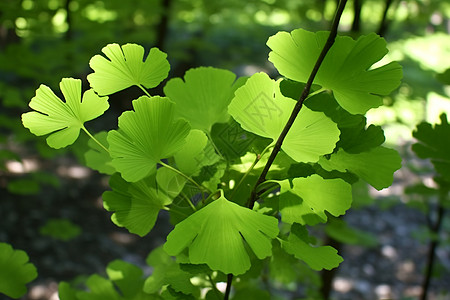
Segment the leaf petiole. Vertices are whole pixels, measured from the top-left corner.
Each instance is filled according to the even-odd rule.
[[[140,84],[136,86],[138,86],[150,99],[151,97],[151,96],[147,90]]]
[[[109,152],[108,148],[107,148],[92,135],[83,125],[81,128],[94,142],[95,142],[103,149],[108,153],[109,153]]]

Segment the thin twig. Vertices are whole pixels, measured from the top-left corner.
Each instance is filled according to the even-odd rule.
[[[257,199],[257,195],[256,190],[259,184],[265,181],[266,176],[277,155],[288,132],[292,126],[303,105],[303,103],[308,96],[315,77],[326,55],[334,43],[337,33],[339,22],[347,0],[341,0],[338,7],[334,18],[329,36],[320,54],[310,75],[301,95],[294,108],[288,121],[280,135],[264,168],[261,174],[253,188],[248,204],[248,208],[253,208],[254,204]]]

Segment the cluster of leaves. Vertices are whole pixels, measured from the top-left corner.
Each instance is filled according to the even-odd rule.
[[[47,144],[55,149],[73,144],[82,129],[91,139],[90,148],[85,155],[87,166],[111,176],[110,189],[103,196],[105,210],[113,212],[111,219],[115,224],[141,236],[148,234],[153,227],[161,210],[168,211],[175,227],[162,248],[150,254],[148,263],[154,267],[154,274],[145,280],[135,267],[116,261],[108,267],[109,280],[94,275],[85,282],[90,292],[75,292],[74,288],[66,284],[61,285],[61,299],[88,299],[107,292],[110,299],[137,299],[137,293],[146,299],[199,298],[200,289],[208,289],[207,298],[220,295],[214,283],[226,280],[226,274],[236,275],[235,298],[244,297],[251,287],[249,279],[259,277],[265,265],[269,265],[271,279],[284,282],[295,281],[299,276],[295,269],[299,260],[315,270],[336,268],[342,259],[332,247],[317,244],[306,228],[344,214],[352,205],[352,184],[361,179],[379,190],[389,186],[393,180],[393,173],[401,167],[401,160],[396,151],[383,147],[384,135],[380,127],[366,124],[364,112],[382,104],[381,96],[388,94],[399,85],[402,74],[401,67],[395,62],[376,68],[371,67],[387,53],[385,41],[374,33],[355,40],[339,36],[324,61],[314,82],[314,89],[294,122],[264,183],[257,187],[258,201],[250,208],[249,197],[270,152],[287,122],[312,68],[327,38],[328,32],[314,33],[299,29],[289,33],[281,32],[271,37],[267,44],[272,50],[268,58],[284,78],[275,81],[262,72],[247,78],[238,78],[227,70],[204,67],[188,70],[183,78],[171,78],[164,87],[165,97],[150,95],[147,90],[160,84],[168,75],[170,66],[164,53],[154,47],[144,60],[144,49],[137,44],[107,45],[102,51],[105,56],[95,55],[89,63],[94,72],[87,77],[92,88],[82,94],[81,79],[64,78],[59,85],[65,101],[57,97],[49,87],[42,84],[29,104],[34,111],[22,114],[23,125],[36,135],[48,135]],[[102,115],[109,107],[107,96],[132,86],[140,87],[145,95],[132,101],[133,110],[124,112],[118,119],[118,129],[92,134],[85,127],[86,122]],[[280,273],[275,266],[281,262],[287,269]]]

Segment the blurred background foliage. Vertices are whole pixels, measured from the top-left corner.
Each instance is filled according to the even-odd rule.
[[[51,252],[53,248],[65,249],[67,240],[71,248],[77,248],[70,239],[84,239],[80,244],[93,242],[92,236],[78,233],[92,230],[96,223],[92,218],[99,218],[110,226],[98,198],[104,188],[102,177],[73,163],[65,150],[49,149],[43,138],[36,138],[22,127],[20,117],[39,85],[44,84],[57,91],[61,77],[85,78],[90,71],[88,60],[109,43],[138,43],[146,48],[157,47],[166,52],[172,68],[169,78],[182,76],[188,68],[200,66],[211,66],[229,69],[240,75],[249,75],[262,70],[277,78],[276,72],[267,60],[269,49],[265,45],[268,37],[281,30],[289,31],[300,27],[310,31],[327,30],[338,1],[334,0],[130,0],[0,0],[0,221],[0,241],[10,242],[19,248],[29,250],[32,262],[34,256],[56,256],[68,260],[70,255],[61,250],[56,253]],[[385,106],[368,111],[368,124],[383,125],[388,144],[402,151],[406,164],[416,173],[422,173],[430,178],[431,168],[411,161],[412,130],[422,121],[437,123],[442,112],[450,113],[450,2],[439,0],[354,0],[348,2],[340,27],[340,34],[356,37],[375,31],[386,38],[390,52],[384,60],[398,60],[404,68],[404,80],[400,88],[384,100]],[[122,110],[130,107],[130,102],[121,99],[134,99],[139,90],[118,93],[111,97],[111,124],[95,122],[88,124],[102,130],[116,127],[115,118]],[[83,262],[59,266],[59,273],[50,273],[55,261],[46,261],[37,267],[39,271],[48,270],[50,276],[66,279],[83,272],[79,265],[85,263],[98,270],[105,269],[88,259]],[[49,222],[54,219],[68,219],[74,222],[73,226],[66,224],[73,234],[58,233],[63,225]],[[80,139],[72,153],[81,159],[87,139]],[[77,220],[76,206],[81,206],[90,220]],[[110,243],[104,240],[104,245],[96,250],[100,255],[112,250]],[[115,236],[123,245],[136,240],[119,234]],[[42,234],[45,242],[37,242],[28,247],[29,239]],[[369,205],[367,186],[357,190]],[[112,261],[119,254],[116,250],[103,257]],[[363,233],[357,233],[366,240],[358,243],[363,244],[369,240]],[[397,180],[404,180],[412,173],[408,173]],[[144,256],[150,247],[140,250]],[[161,93],[161,89],[154,89],[153,94]],[[96,185],[99,192],[91,192]],[[84,78],[84,88],[89,87]]]

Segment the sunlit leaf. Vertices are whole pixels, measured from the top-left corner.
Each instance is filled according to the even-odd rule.
[[[107,265],[106,272],[109,279],[118,287],[125,298],[131,299],[142,290],[144,282],[143,273],[142,269],[134,265],[121,260],[114,260]]]
[[[294,178],[292,181],[292,189],[288,180],[278,182],[281,186],[279,205],[283,223],[298,223],[304,225],[314,225],[319,222],[327,222],[327,217],[325,211],[335,216],[343,215],[350,208],[352,200],[351,185],[340,179],[324,179],[316,174],[303,178]]]
[[[167,168],[158,168],[156,175],[156,181],[158,185],[158,189],[160,189],[166,193],[171,199],[175,198],[183,189],[187,180],[186,178],[175,172]]]
[[[262,259],[271,255],[271,240],[278,235],[278,222],[276,218],[260,214],[231,202],[225,199],[221,190],[222,196],[176,225],[174,229],[168,236],[164,249],[170,255],[179,255],[184,249],[188,248],[190,262],[194,264],[201,264],[206,263],[212,270],[216,270],[237,275],[242,274],[250,268],[250,259],[246,249],[247,244],[258,258]]]
[[[295,101],[282,95],[279,88],[279,83],[271,79],[264,73],[257,73],[247,80],[246,84],[237,90],[233,99],[229,106],[229,112],[237,122],[241,124],[242,128],[258,135],[276,140],[282,131],[288,120],[295,105]],[[332,152],[336,143],[339,139],[339,131],[336,124],[322,113],[312,111],[306,107],[303,107],[293,124],[283,143],[282,148],[290,157],[299,162],[314,162],[318,160],[321,155],[327,154]]]
[[[88,145],[90,148],[84,155],[86,163],[88,167],[101,173],[111,175],[117,172],[112,164],[112,159],[108,152],[95,142],[95,141],[91,139],[88,141]],[[107,141],[107,132],[103,131],[93,136],[100,142],[100,143],[106,147],[110,147]]]
[[[402,77],[402,68],[397,62],[392,62],[383,66],[371,69],[373,65],[386,55],[387,51],[385,40],[374,33],[361,37],[356,41],[349,37],[337,36],[334,44],[327,54],[313,82],[327,89],[331,89],[336,99],[342,107],[352,114],[363,114],[371,108],[380,106],[382,102],[380,95],[387,95],[399,85]],[[267,44],[272,50],[269,55],[269,59],[283,76],[296,81],[306,82],[323,47],[330,32],[321,32],[313,33],[299,28],[290,33],[286,32],[280,32],[269,38]]]
[[[53,148],[62,148],[72,144],[78,138],[80,129],[84,128],[84,123],[101,115],[109,108],[107,97],[99,97],[92,89],[87,91],[81,96],[81,80],[70,78],[63,78],[60,84],[60,88],[65,98],[65,102],[58,98],[49,87],[42,85],[36,90],[36,96],[31,99],[29,106],[36,111],[22,114],[22,119],[23,125],[31,131],[34,135],[40,136],[50,134],[47,138],[48,145]]]
[[[118,226],[125,227],[131,232],[143,236],[153,228],[160,210],[171,203],[171,199],[162,191],[159,191],[156,186],[156,179],[152,177],[133,183],[123,180],[117,173],[110,178],[110,185],[113,190],[104,192],[103,195],[104,206],[106,210],[114,212],[110,219]]]
[[[16,299],[24,295],[27,291],[26,284],[37,278],[37,272],[35,266],[31,263],[28,262],[29,259],[27,254],[21,250],[14,250],[8,243],[0,243],[0,292],[8,296]]]
[[[109,148],[113,166],[121,173],[124,179],[131,182],[135,182],[155,172],[156,170],[156,165],[160,160],[171,156],[183,147],[186,138],[190,130],[189,124],[183,120],[175,120],[174,115],[175,105],[168,98],[156,97],[149,98],[145,96],[133,101],[134,111],[126,111],[119,118],[119,130],[113,130],[108,133],[108,138]]]
[[[101,49],[107,58],[100,55],[95,55],[90,61],[90,67],[95,71],[87,76],[87,78],[93,89],[100,95],[109,95],[135,85],[138,86],[143,86],[147,88],[152,88],[156,86],[167,77],[170,67],[165,53],[156,48],[152,48],[144,61],[144,47],[134,44],[127,44],[120,46],[117,44],[110,44]]]
[[[322,158],[318,162],[325,170],[329,171],[336,170],[342,172],[348,171],[355,174],[378,190],[388,187],[393,183],[393,175],[395,171],[401,168],[401,158],[395,150],[379,146],[368,151],[355,154],[350,154],[341,149],[336,153],[332,154],[329,160]]]
[[[190,176],[192,175],[196,175],[202,166],[202,162],[205,156],[204,150],[207,144],[208,139],[204,132],[196,129],[190,131],[189,135],[186,138],[186,143],[181,150],[174,154],[174,158],[178,169],[185,174]]]
[[[437,172],[442,175],[445,179],[450,180],[450,126],[447,120],[447,116],[444,114],[440,115],[441,124],[435,124],[434,127],[430,124],[426,123],[422,123],[418,125],[416,130],[413,132],[413,136],[420,142],[412,145],[412,150],[421,158],[430,158]]]
[[[287,241],[281,240],[282,249],[300,259],[310,266],[313,270],[320,270],[325,269],[330,270],[339,266],[339,264],[343,261],[342,257],[337,254],[337,250],[330,246],[323,246],[315,247],[310,245],[310,239],[307,231],[305,227],[298,224],[293,224]]]
[[[164,94],[177,104],[176,109],[176,114],[188,120],[193,128],[209,132],[213,124],[226,122],[229,118],[227,111],[227,107],[231,100],[237,87],[243,84],[243,80],[235,81],[236,77],[231,71],[209,67],[201,67],[199,68],[191,69],[187,71],[184,77],[184,81],[180,78],[174,78],[168,81],[164,89]]]

